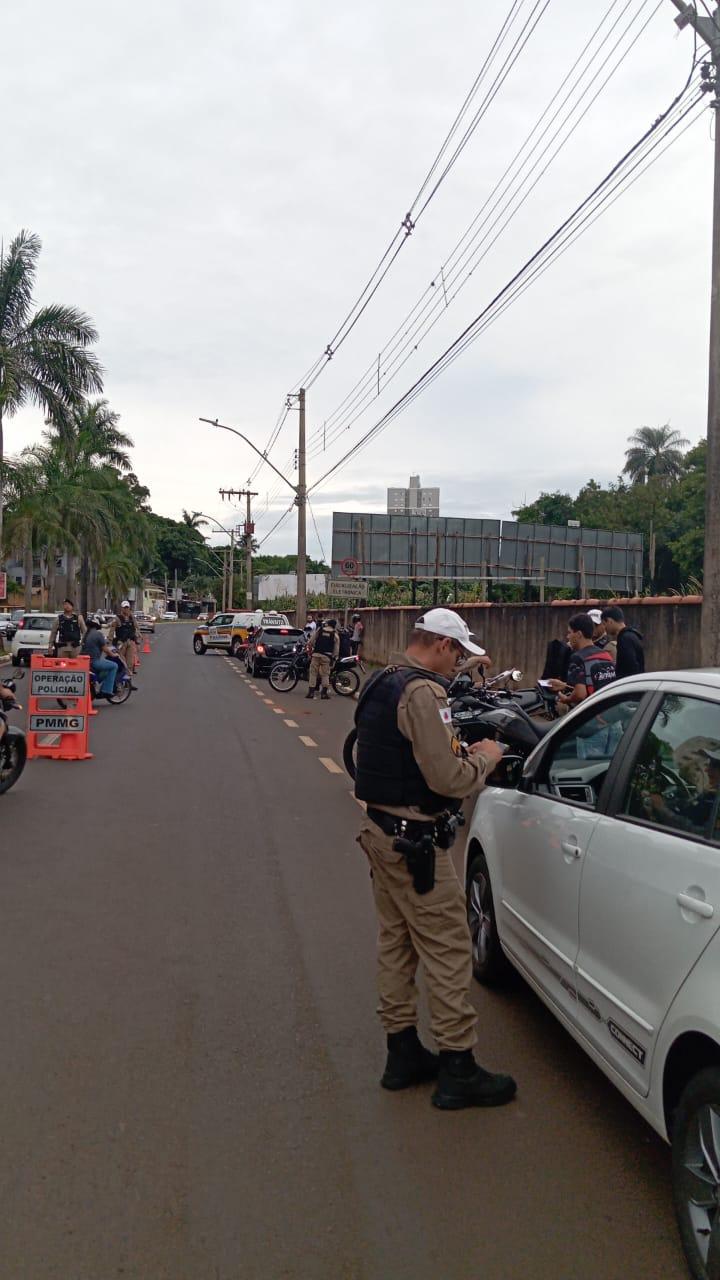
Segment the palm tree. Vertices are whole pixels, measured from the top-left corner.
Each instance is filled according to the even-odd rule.
[[[690,442],[667,424],[658,428],[642,427],[628,438],[630,447],[626,452],[626,463],[622,473],[629,475],[632,484],[645,484],[651,477],[656,477],[662,481],[667,482],[678,478],[682,472],[684,459],[683,450],[689,446]]]
[[[96,356],[89,348],[97,339],[97,333],[89,318],[77,308],[53,303],[32,313],[33,291],[41,245],[40,237],[23,230],[14,238],[6,252],[0,252],[0,553],[3,539],[3,479],[4,447],[3,422],[29,403],[37,404],[60,425],[66,422],[68,413],[88,393],[102,390],[102,371]]]
[[[202,517],[202,513],[197,511],[190,512],[183,508],[182,515],[182,519],[184,524],[193,529],[197,529],[202,526],[206,525],[208,521]]]

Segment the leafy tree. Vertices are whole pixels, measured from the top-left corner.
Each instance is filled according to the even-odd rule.
[[[542,492],[535,502],[520,507],[512,512],[513,517],[519,522],[552,525],[566,525],[568,520],[576,518],[575,501],[569,494],[556,491],[551,493]]]
[[[683,450],[689,446],[690,442],[666,424],[660,428],[641,427],[630,438],[623,473],[628,475],[633,485],[644,484],[654,477],[666,482],[678,479],[683,471]]]
[[[33,292],[41,244],[37,236],[22,230],[0,255],[0,554],[3,540],[4,421],[28,403],[36,404],[58,423],[65,422],[69,411],[79,404],[85,394],[100,391],[102,387],[101,369],[96,356],[90,349],[98,336],[89,318],[76,308],[53,303],[33,312]]]
[[[198,511],[190,512],[183,508],[182,515],[182,522],[192,529],[197,529],[203,526],[207,525],[208,521],[202,517],[202,513]]]
[[[685,474],[668,494],[668,506],[672,523],[669,550],[682,578],[692,585],[701,586],[703,578],[707,441],[703,440],[685,455]]]

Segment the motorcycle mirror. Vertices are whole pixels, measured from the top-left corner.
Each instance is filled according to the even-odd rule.
[[[518,669],[513,669],[511,673],[511,679],[515,682],[519,682],[522,678],[523,673]]]

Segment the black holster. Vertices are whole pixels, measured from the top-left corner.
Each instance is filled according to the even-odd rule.
[[[413,879],[413,887],[420,896],[429,892],[434,888],[435,880],[435,848],[432,834],[425,834],[414,841],[401,837],[396,837],[393,843],[393,849],[402,854],[405,858],[408,870]]]

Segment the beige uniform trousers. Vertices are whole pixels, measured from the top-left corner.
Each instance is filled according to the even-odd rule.
[[[135,640],[129,639],[129,640],[117,642],[118,652],[132,675],[134,673],[137,663],[137,645]]]
[[[476,1014],[469,997],[472,975],[471,943],[463,892],[454,871],[449,851],[436,850],[435,888],[423,896],[416,893],[403,855],[392,850],[393,838],[385,834],[370,821],[362,828],[358,841],[369,859],[379,927],[378,952],[379,1019],[388,1034],[417,1024],[417,1000],[416,973],[419,961],[423,966],[433,1035],[440,1049],[458,1051],[472,1048],[476,1042]]]
[[[80,646],[78,645],[67,644],[63,645],[62,644],[57,646],[57,657],[74,658],[80,656]]]
[[[325,654],[320,654],[313,652],[311,659],[309,671],[309,681],[310,689],[313,690],[317,688],[319,681],[323,690],[329,690],[330,680],[331,661],[329,656]]]

